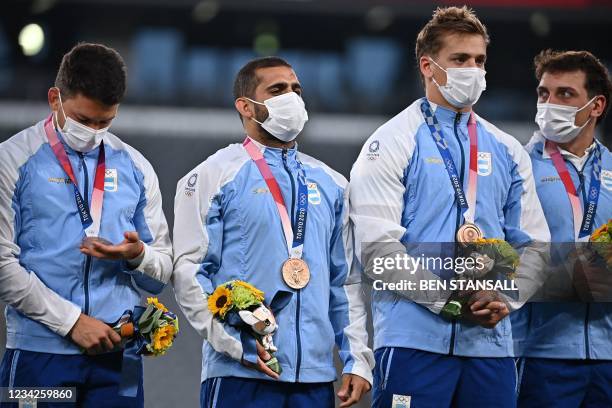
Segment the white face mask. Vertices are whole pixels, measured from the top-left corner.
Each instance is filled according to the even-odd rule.
[[[460,109],[476,104],[482,93],[486,88],[486,78],[485,80],[486,71],[477,67],[469,68],[452,68],[444,69],[430,57],[430,61],[447,74],[447,81],[445,86],[440,86],[432,76],[434,82],[447,102],[453,106]]]
[[[267,99],[263,103],[247,98],[250,102],[266,106],[268,113],[268,117],[262,123],[253,118],[251,119],[260,124],[260,125],[273,136],[284,142],[289,142],[295,139],[302,130],[308,118],[304,102],[300,96],[294,92],[290,92]]]
[[[108,131],[109,127],[97,130],[84,125],[67,116],[64,111],[61,96],[59,95],[60,107],[66,122],[61,130],[65,141],[73,150],[80,152],[88,152],[99,146]],[[56,121],[59,127],[59,121],[57,115],[55,111]]]
[[[576,138],[585,126],[590,122],[591,118],[586,121],[584,125],[580,126],[575,126],[575,119],[578,112],[584,109],[592,103],[596,97],[594,97],[581,108],[569,106],[546,103],[537,103],[537,113],[535,119],[536,124],[538,125],[543,136],[547,139],[557,143],[566,143]]]

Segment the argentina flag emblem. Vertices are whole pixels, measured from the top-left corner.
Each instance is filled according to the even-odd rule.
[[[104,186],[104,191],[109,192],[116,192],[118,189],[118,176],[117,169],[106,169],[105,171]]]
[[[317,183],[311,182],[310,181],[307,185],[308,189],[308,201],[312,204],[318,205],[321,201],[321,198]]]
[[[480,176],[489,176],[492,172],[492,158],[490,152],[477,152],[477,174]]]

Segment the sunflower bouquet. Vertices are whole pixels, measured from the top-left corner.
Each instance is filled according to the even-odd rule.
[[[493,238],[479,238],[474,241],[466,244],[463,249],[463,253],[474,260],[475,268],[467,269],[462,275],[461,280],[480,280],[485,279],[494,281],[513,280],[515,277],[520,258],[518,252],[505,240]],[[459,291],[451,296],[449,300],[442,309],[441,314],[451,318],[456,318],[460,316],[464,307],[467,303],[473,291]]]
[[[608,270],[612,270],[612,218],[610,220],[595,230],[590,237],[589,241],[591,246],[595,253],[605,261]]]
[[[264,292],[246,282],[238,280],[232,280],[218,286],[208,297],[208,308],[215,318],[238,329],[241,333],[241,337],[245,350],[251,348],[251,354],[255,352],[257,345],[245,338],[245,334],[258,341],[272,357],[264,363],[279,375],[282,371],[278,360],[274,354],[278,350],[273,342],[273,335],[278,328],[273,312],[264,304]],[[256,363],[256,355],[246,357],[250,353],[245,352],[245,360],[252,363]],[[273,306],[278,297],[276,295],[271,307],[274,311]],[[286,298],[283,304],[281,308],[288,302]]]
[[[147,306],[143,307],[137,306],[134,311],[127,311],[113,327],[113,328],[122,338],[127,343],[133,342],[138,345],[138,349],[137,353],[148,356],[160,356],[165,354],[167,350],[171,348],[174,340],[179,330],[178,318],[154,297],[147,298]]]
[[[234,310],[246,310],[254,306],[258,306],[262,304],[264,299],[264,293],[250,284],[246,282],[238,280],[233,280],[218,286],[212,294],[208,298],[208,308],[215,317],[222,321],[225,320],[227,313]]]

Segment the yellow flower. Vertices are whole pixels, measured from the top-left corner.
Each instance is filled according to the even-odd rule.
[[[162,326],[153,332],[152,341],[153,349],[155,354],[162,354],[172,346],[174,338],[176,333],[174,325],[165,325],[167,326]]]
[[[160,303],[156,297],[151,297],[147,298],[147,304],[153,304],[156,308],[165,311],[163,312],[168,312],[168,309],[161,303]]]
[[[217,287],[213,293],[208,297],[208,307],[213,315],[223,318],[232,305],[231,298],[231,292],[228,288],[223,285]]]
[[[597,240],[600,237],[604,234],[608,232],[608,224],[603,224],[602,226],[598,228],[592,233],[591,237],[591,241]]]
[[[240,286],[248,290],[261,302],[263,302],[264,298],[264,292],[263,292],[252,285],[246,282],[238,280],[236,280],[232,283],[237,286]]]
[[[486,239],[488,238],[479,238],[474,242],[477,244],[497,244],[501,242],[503,241],[500,239],[492,238]]]

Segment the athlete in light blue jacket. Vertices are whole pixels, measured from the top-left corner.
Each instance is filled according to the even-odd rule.
[[[535,241],[548,242],[549,233],[535,189],[529,157],[518,141],[472,112],[472,108],[485,88],[484,69],[488,36],[484,26],[468,8],[451,7],[437,10],[417,38],[416,55],[425,86],[426,97],[418,100],[379,128],[366,142],[352,170],[350,190],[351,219],[354,224],[356,255],[364,267],[369,264],[366,253],[374,243],[382,244],[376,255],[389,258],[406,253],[404,245],[419,244],[454,243],[466,225],[476,225],[484,237],[506,240],[516,248],[525,247]],[[461,319],[447,320],[438,314],[446,301],[446,297],[416,302],[409,300],[416,292],[407,289],[378,290],[372,292],[375,355],[377,364],[374,377],[374,407],[387,407],[394,403],[424,407],[515,407],[515,372],[510,321],[502,318],[508,314],[508,307],[501,296],[488,292],[490,302],[477,302]],[[521,266],[523,273],[543,262],[547,252],[527,247],[521,261],[532,261]],[[459,204],[471,187],[468,178],[471,167],[476,174],[477,189],[474,201],[466,212]],[[386,269],[378,278],[384,281],[396,281],[403,271]],[[477,145],[470,141],[472,131]],[[453,188],[453,179],[459,187]],[[476,292],[478,298],[485,293]]]
[[[360,274],[351,275],[352,243],[349,226],[347,182],[342,176],[322,163],[299,151],[295,140],[307,119],[299,82],[291,66],[281,58],[269,57],[248,62],[237,75],[234,88],[235,104],[242,120],[247,137],[243,143],[232,144],[212,155],[178,182],[175,201],[174,249],[175,253],[175,270],[172,278],[177,300],[190,323],[206,339],[203,345],[201,407],[263,407],[280,406],[303,407],[334,407],[333,382],[337,376],[332,355],[335,342],[344,365],[342,386],[338,395],[344,407],[352,405],[370,388],[373,364],[372,352],[367,348],[366,313],[361,295]],[[256,356],[244,346],[236,329],[215,319],[207,305],[207,298],[218,285],[236,279],[248,282],[264,292],[267,305],[281,291],[291,292],[290,302],[275,315],[279,327],[273,338],[282,372],[280,378],[262,363],[269,357],[260,349]],[[281,269],[289,257],[311,271],[309,276],[300,275],[297,282],[282,276]],[[280,220],[284,211],[290,226]],[[276,206],[282,202],[286,210]]]
[[[535,59],[538,99],[536,122],[540,129],[527,146],[532,161],[536,186],[551,233],[555,276],[551,278],[550,290],[545,290],[541,302],[529,303],[512,316],[518,355],[522,357],[518,363],[520,384],[519,407],[612,407],[612,303],[612,279],[608,271],[595,269],[586,274],[564,266],[574,246],[567,243],[587,240],[592,232],[612,218],[612,153],[594,138],[596,125],[605,117],[609,107],[612,85],[607,68],[595,57],[587,51],[554,52],[549,50],[541,52]],[[575,208],[571,205],[570,194],[573,190],[577,199]],[[557,300],[565,298],[574,299],[573,303],[563,303]]]
[[[125,90],[125,65],[117,52],[102,45],[81,43],[64,56],[53,88],[49,89],[50,116],[0,144],[0,299],[6,303],[7,347],[0,369],[0,387],[76,387],[78,405],[93,407],[143,407],[142,369],[130,378],[137,395],[120,392],[120,388],[131,382],[121,382],[123,352],[114,350],[121,339],[107,324],[116,322],[126,310],[140,304],[143,291],[160,293],[172,272],[172,250],[156,175],[151,166],[141,154],[107,131],[114,117]]]

